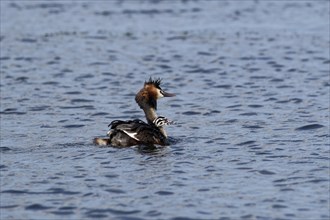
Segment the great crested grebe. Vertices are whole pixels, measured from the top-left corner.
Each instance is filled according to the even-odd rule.
[[[138,119],[125,121],[119,120],[112,121],[109,125],[110,129],[108,133],[109,138],[95,138],[94,143],[98,145],[111,145],[117,147],[127,147],[137,145],[145,145],[147,146],[160,145],[164,146],[169,144],[167,135],[164,126],[171,124],[173,122],[162,116],[158,116],[156,112],[157,108],[157,99],[164,97],[172,97],[176,94],[168,93],[161,89],[160,85],[161,81],[160,79],[154,80],[150,79],[144,83],[144,87],[137,93],[135,100],[139,106],[144,112],[148,123],[142,122],[144,121]]]

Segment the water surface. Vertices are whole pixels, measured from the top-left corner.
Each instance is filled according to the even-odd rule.
[[[329,10],[329,1],[209,1],[183,1],[175,3],[152,1],[85,2],[81,1],[1,1],[1,108],[1,162],[0,219],[242,219],[329,219]],[[175,98],[162,99],[158,104],[158,113],[178,122],[168,127],[173,145],[153,151],[144,151],[137,148],[118,149],[97,147],[92,144],[92,138],[106,134],[109,122],[116,119],[144,118],[143,113],[134,102],[134,95],[150,76],[163,78],[163,89],[177,94]]]

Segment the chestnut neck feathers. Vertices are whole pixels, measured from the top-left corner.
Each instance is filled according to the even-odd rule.
[[[136,101],[139,106],[144,112],[149,124],[153,124],[152,123],[157,117],[157,112],[156,114],[157,106],[157,99],[160,98],[160,92],[161,90],[160,85],[161,81],[160,79],[154,80],[153,81],[150,77],[149,81],[148,81],[144,83],[144,87],[138,92],[135,98]]]

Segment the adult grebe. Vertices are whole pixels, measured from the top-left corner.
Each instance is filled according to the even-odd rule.
[[[166,118],[162,116],[157,116],[156,109],[157,111],[157,99],[164,97],[172,97],[176,94],[168,93],[161,89],[160,85],[162,80],[158,79],[153,81],[150,77],[149,81],[145,82],[143,88],[136,94],[135,100],[139,106],[144,112],[148,123],[142,122],[144,121],[138,119],[125,121],[117,120],[114,121],[109,124],[110,129],[108,133],[109,138],[95,138],[94,143],[98,145],[111,145],[117,147],[127,147],[137,145],[145,145],[149,146],[154,145],[160,145],[164,146],[169,144],[167,135],[163,125],[168,125],[172,123],[171,121]]]

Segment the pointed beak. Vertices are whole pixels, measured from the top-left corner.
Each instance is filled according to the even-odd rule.
[[[161,91],[162,95],[165,97],[172,97],[176,95],[172,93],[168,93],[162,90]]]

